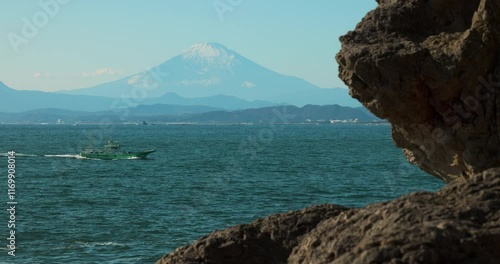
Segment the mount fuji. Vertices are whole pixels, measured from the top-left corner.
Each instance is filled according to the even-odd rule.
[[[117,98],[138,96],[142,98],[159,98],[169,93],[174,93],[181,96],[190,98],[205,97],[220,95],[230,96],[249,101],[261,100],[276,103],[285,103],[300,106],[308,104],[336,104],[347,106],[357,107],[361,105],[349,96],[347,89],[336,88],[332,89],[323,89],[297,77],[283,75],[259,65],[223,45],[216,43],[205,42],[193,45],[188,49],[152,69],[111,82],[98,85],[93,87],[64,91],[60,93],[79,95],[88,95]]]

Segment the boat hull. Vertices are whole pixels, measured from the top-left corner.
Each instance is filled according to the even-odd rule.
[[[146,159],[147,155],[156,151],[157,150],[146,150],[148,151],[132,152],[106,152],[102,151],[98,152],[81,152],[80,155],[81,156],[85,158],[93,159],[110,160],[134,159]]]

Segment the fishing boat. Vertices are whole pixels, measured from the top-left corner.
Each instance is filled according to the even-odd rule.
[[[92,136],[90,136],[90,146],[85,149],[81,152],[80,151],[80,156],[87,158],[95,159],[108,160],[133,159],[145,159],[147,155],[156,151],[156,149],[152,149],[140,151],[130,152],[132,151],[122,151],[120,148],[120,144],[116,141],[108,140],[106,145],[104,145],[103,149],[97,149],[93,148],[92,141]]]

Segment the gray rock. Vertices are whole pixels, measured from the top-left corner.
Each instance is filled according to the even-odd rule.
[[[269,263],[286,263],[288,257],[293,248],[297,246],[303,235],[315,228],[320,221],[333,217],[349,209],[344,207],[332,205],[319,205],[310,207],[300,211],[294,211],[283,214],[274,215],[261,219],[255,221],[250,224],[235,226],[222,231],[216,231],[196,241],[192,244],[178,249],[159,260],[156,264],[195,263],[236,263],[240,264]]]
[[[307,234],[298,247],[294,249],[289,259],[289,263],[446,263],[500,263],[500,167],[474,176],[469,180],[459,180],[451,183],[436,193],[420,192],[407,195],[390,202],[371,205],[357,211],[344,211],[339,216],[323,221],[314,230]]]

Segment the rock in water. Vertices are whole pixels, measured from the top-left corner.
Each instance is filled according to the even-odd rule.
[[[333,205],[319,205],[307,208],[301,211],[296,211],[283,214],[273,215],[266,218],[257,220],[250,224],[235,226],[222,231],[216,231],[196,241],[191,245],[180,248],[164,257],[156,263],[158,264],[203,263],[232,264],[282,263],[285,263],[293,248],[298,245],[303,235],[307,233],[317,226],[320,221],[337,215],[349,209],[344,207]]]
[[[410,194],[390,202],[374,204],[361,209],[352,209],[331,205],[314,206],[303,210],[272,216],[257,220],[250,224],[235,226],[222,231],[216,231],[163,257],[157,264],[178,264],[182,263],[199,264],[206,263],[233,264],[331,263],[466,263],[480,263],[491,264],[500,263],[500,169],[492,169],[471,177],[471,179],[454,181],[436,193],[422,192]]]
[[[346,211],[336,217],[323,221],[314,230],[307,234],[298,247],[293,250],[288,263],[427,263],[480,263],[491,264],[500,263],[500,169],[492,169],[473,176],[472,179],[455,181],[436,193],[422,192],[407,195],[390,202],[374,204],[357,211]]]
[[[341,38],[342,49],[337,56],[341,78],[350,88],[350,94],[361,102],[376,115],[391,122],[393,138],[397,145],[402,148],[409,161],[420,166],[423,170],[448,182],[461,177],[468,177],[489,168],[500,167],[500,0],[426,0],[379,0],[379,7],[370,13],[357,25],[356,29]]]

